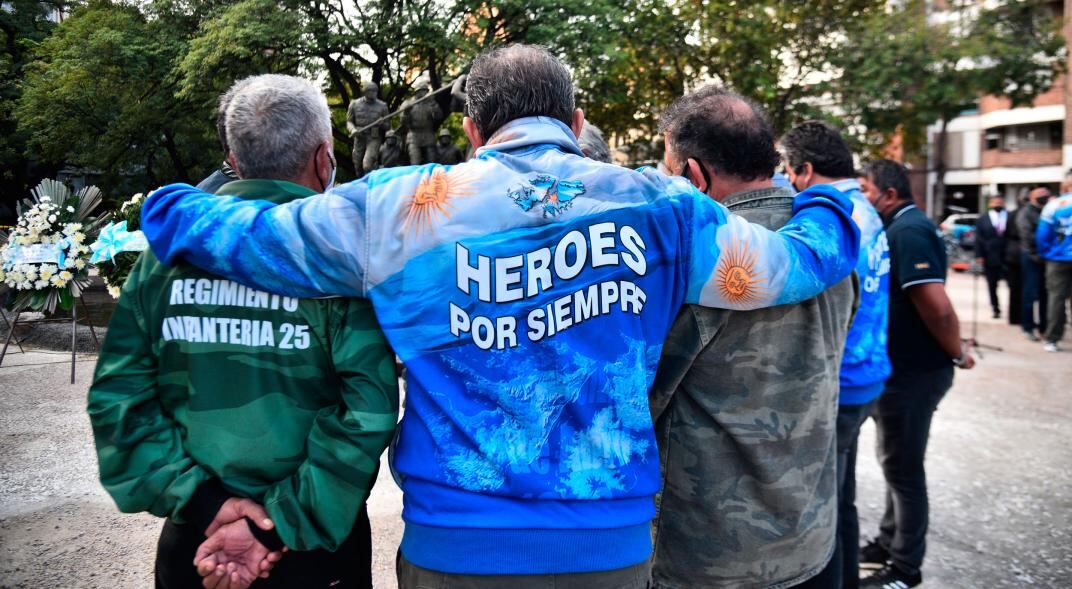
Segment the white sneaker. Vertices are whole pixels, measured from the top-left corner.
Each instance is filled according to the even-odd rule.
[[[1058,346],[1056,342],[1046,342],[1044,345],[1044,350],[1047,352],[1055,353],[1059,351]]]

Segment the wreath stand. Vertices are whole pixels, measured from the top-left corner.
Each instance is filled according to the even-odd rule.
[[[81,304],[88,318],[88,308],[82,295],[78,295],[76,302],[71,305],[71,319],[56,317],[44,317],[40,319],[20,320],[24,311],[17,311],[13,321],[9,322],[9,330],[0,354],[0,366],[2,364],[14,334],[16,326],[20,324],[27,325],[33,325],[45,323],[60,323],[70,321],[71,329],[71,362],[70,383],[75,384],[75,374],[77,349],[78,305]],[[100,350],[100,343],[92,324],[86,324],[90,330],[95,346]],[[25,353],[20,341],[16,339],[16,343],[21,353]]]

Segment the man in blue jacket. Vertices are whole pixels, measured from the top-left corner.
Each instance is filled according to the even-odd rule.
[[[1040,216],[1036,236],[1036,245],[1039,255],[1045,260],[1046,270],[1046,287],[1048,294],[1047,328],[1044,336],[1044,349],[1048,352],[1058,352],[1058,343],[1063,337],[1066,320],[1065,310],[1072,292],[1072,193],[1067,193],[1047,203]]]
[[[812,121],[794,127],[783,138],[781,144],[787,160],[789,175],[797,189],[805,189],[816,184],[829,184],[851,195],[854,205],[853,218],[861,229],[861,249],[856,269],[861,286],[859,305],[847,337],[839,379],[840,391],[836,424],[837,436],[838,540],[834,562],[840,566],[843,589],[854,589],[859,586],[859,521],[855,503],[855,468],[860,428],[870,414],[892,370],[887,351],[890,258],[889,247],[882,220],[875,208],[864,196],[855,175],[851,153],[838,131],[823,123]]]
[[[748,309],[805,301],[847,276],[855,266],[859,243],[849,200],[835,190],[812,189],[795,198],[793,218],[777,233],[748,223],[696,191],[684,178],[670,178],[650,169],[634,171],[584,158],[576,142],[585,120],[575,105],[569,70],[542,47],[517,45],[490,51],[474,60],[468,80],[465,131],[477,152],[460,166],[427,165],[380,170],[324,194],[281,205],[205,194],[183,184],[158,190],[143,208],[143,229],[161,261],[182,259],[270,291],[298,296],[346,295],[370,298],[385,334],[408,370],[407,406],[392,464],[402,480],[405,525],[398,565],[400,587],[433,587],[462,582],[474,587],[525,586],[551,575],[559,586],[643,587],[647,584],[653,497],[660,485],[657,451],[647,401],[663,341],[682,303]]]

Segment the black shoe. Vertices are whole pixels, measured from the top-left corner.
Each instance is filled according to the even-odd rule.
[[[860,550],[859,557],[859,563],[861,568],[872,569],[880,569],[886,565],[890,556],[888,550],[881,546],[877,538],[872,540]]]
[[[1001,316],[1001,314],[999,310],[995,310],[994,309],[992,318],[995,319],[999,319]]]
[[[890,564],[871,575],[861,580],[859,585],[861,589],[907,589],[922,584],[922,575],[919,573],[912,575],[905,573],[892,564]]]

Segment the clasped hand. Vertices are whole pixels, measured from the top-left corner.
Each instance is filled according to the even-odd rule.
[[[194,563],[206,589],[247,589],[257,578],[267,578],[270,571],[282,557],[283,552],[272,552],[257,540],[250,529],[250,520],[265,531],[273,529],[274,525],[263,508],[251,499],[230,498],[225,502],[205,532],[208,537],[197,550]]]

